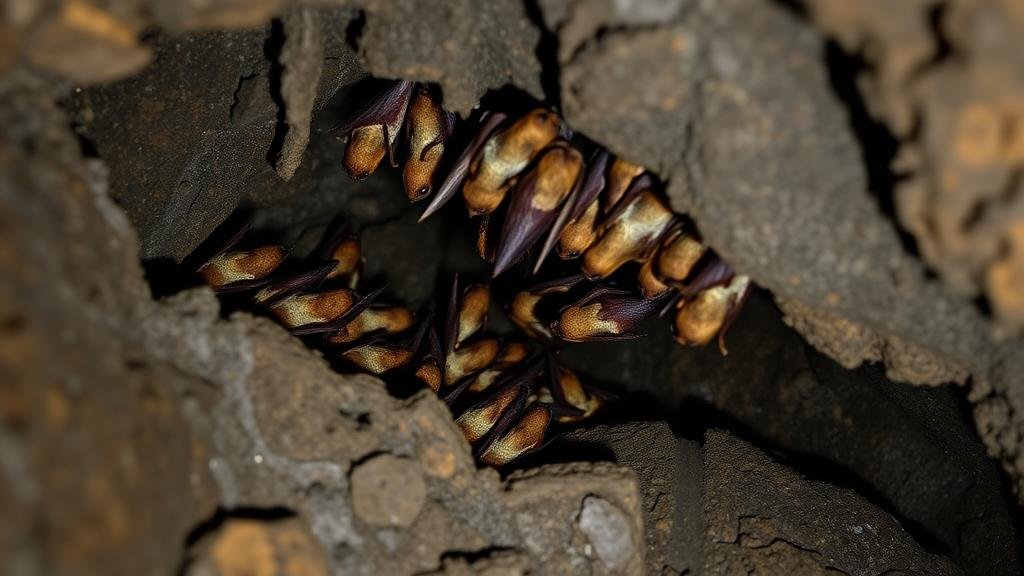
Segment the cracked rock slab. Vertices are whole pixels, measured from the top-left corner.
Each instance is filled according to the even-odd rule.
[[[723,431],[711,430],[705,436],[704,454],[705,574],[843,574],[865,576],[896,572],[942,575],[962,574],[959,569],[943,557],[925,552],[890,515],[874,506],[854,492],[827,484],[808,480],[774,461],[758,449]]]

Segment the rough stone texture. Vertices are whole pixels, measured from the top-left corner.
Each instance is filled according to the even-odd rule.
[[[887,573],[958,574],[963,573],[944,558],[924,552],[892,517],[873,506],[851,491],[806,479],[770,459],[756,448],[722,431],[712,430],[705,437],[704,462],[705,517],[707,523],[704,572],[708,574],[827,574],[874,575]]]
[[[184,572],[188,576],[327,576],[329,572],[323,549],[309,531],[307,526],[298,519],[264,520],[239,518],[228,520],[212,534],[200,541]]]
[[[618,135],[611,149],[616,153],[661,173],[669,173],[673,166],[662,159],[682,157],[687,141],[685,118],[692,109],[693,77],[698,56],[698,45],[689,31],[679,27],[649,30],[642,33],[627,32],[602,36],[602,42],[585,45],[562,72],[562,88],[565,113],[573,127],[590,135],[599,126]],[[631,90],[622,90],[622,86],[631,86],[637,77],[644,78],[644,83]],[[661,126],[657,131],[650,130],[649,126]]]
[[[674,18],[657,26],[603,23],[603,33],[581,41],[578,33],[592,21],[569,3],[543,3],[565,44],[581,47],[564,61],[561,71],[562,97],[568,122],[612,149],[658,169],[669,181],[669,193],[677,209],[690,212],[708,242],[727,260],[781,297],[812,312],[793,320],[819,346],[848,365],[881,356],[895,376],[921,382],[962,380],[966,372],[987,384],[986,392],[1006,417],[990,419],[981,427],[991,454],[1000,458],[1021,489],[1024,485],[1024,459],[1015,439],[1024,438],[1024,392],[1011,375],[1024,371],[1022,339],[1000,331],[975,302],[951,291],[945,282],[929,277],[921,260],[905,249],[896,224],[879,209],[886,205],[884,179],[870,178],[865,161],[876,142],[860,140],[853,124],[858,110],[840,98],[826,64],[826,40],[795,12],[773,2],[697,1],[685,3]],[[607,74],[615,75],[617,86],[649,86],[658,93],[662,77],[682,78],[672,94],[690,97],[677,115],[664,115],[614,108],[616,91],[602,90]],[[887,75],[910,69],[930,50],[920,46],[921,18],[929,19],[928,5],[905,3],[895,13],[876,3],[881,19],[906,18],[908,33],[890,62],[883,54]],[[979,30],[995,19],[999,47],[1016,20],[990,16],[1013,2],[978,10],[978,18],[963,16],[967,3],[940,14],[942,22],[961,23],[959,41],[990,49]],[[629,63],[630,50],[644,51],[649,41],[676,33],[687,40],[683,51],[664,49],[646,63]],[[1017,287],[1015,240],[1000,253],[999,286]],[[994,112],[977,132],[990,135],[988,127],[1013,125],[1010,112]],[[1012,220],[1015,192],[1009,191],[990,203]],[[962,75],[955,81],[984,92],[987,83],[974,75]],[[1003,71],[1020,50],[1003,50],[1004,55],[992,60]],[[852,331],[814,319],[837,318]],[[925,202],[929,210],[948,203],[936,197]],[[926,91],[938,98],[950,91],[940,88]],[[851,14],[859,9],[835,1]],[[1005,175],[1006,161],[993,170]],[[869,33],[883,35],[881,24]],[[843,69],[830,70],[842,80]]]
[[[823,57],[822,39],[790,15],[776,9],[738,10],[736,2],[725,2],[717,10],[705,12],[715,34],[710,35],[708,77],[702,86],[700,120],[695,122],[686,171],[673,181],[674,198],[685,198],[708,239],[728,259],[783,297],[790,297],[824,313],[844,317],[880,333],[918,342],[921,346],[965,363],[975,360],[961,356],[969,346],[981,351],[989,346],[984,319],[969,303],[953,299],[937,284],[924,281],[922,266],[904,252],[892,225],[883,218],[871,198],[858,144],[820,63]]]
[[[558,61],[563,64],[569,63],[582,47],[603,31],[608,33],[609,28],[653,26],[674,20],[680,16],[685,7],[692,3],[685,0],[592,0],[588,1],[568,0],[539,0],[538,4],[542,12],[545,26],[558,35]]]
[[[50,2],[11,2],[5,9],[3,56],[0,60],[0,71],[19,57],[38,69],[59,75],[80,84],[93,85],[113,81],[140,71],[152,60],[153,52],[140,38],[147,27],[179,32],[190,30],[261,27],[284,8],[289,0],[190,0],[178,2],[165,2],[161,0],[57,0]]]
[[[610,407],[612,421],[663,418],[682,437],[700,441],[710,426],[738,431],[774,453],[786,454],[789,466],[812,477],[854,489],[899,520],[924,547],[947,555],[972,575],[1019,574],[1014,504],[1007,500],[1006,488],[996,463],[988,458],[975,433],[963,387],[913,387],[887,380],[884,365],[864,365],[851,372],[815,350],[783,322],[768,293],[754,293],[728,335],[729,355],[723,358],[714,346],[681,351],[660,322],[643,330],[650,335],[642,341],[591,345],[566,351],[566,360],[591,381],[620,382],[622,398]],[[696,466],[683,448],[671,458],[668,433],[655,435],[656,423],[618,425],[572,434],[565,453],[588,458],[611,459],[636,470],[645,499],[650,497],[652,482],[675,457],[684,470],[675,483],[656,486],[655,499],[667,498],[663,492],[682,494],[684,510],[700,507],[698,483],[684,479]],[[985,402],[992,423],[1005,416],[1005,406]],[[650,456],[639,446],[656,445],[659,457]],[[648,529],[648,543],[664,533]],[[649,513],[647,523],[661,517]]]
[[[575,463],[542,467],[511,476],[506,500],[513,511],[516,525],[523,535],[526,549],[541,562],[546,574],[644,574],[643,522],[640,513],[640,495],[635,477],[624,469],[606,464]],[[584,515],[589,500],[591,511]]]
[[[364,74],[354,63],[354,55],[344,42],[344,29],[354,11],[325,9],[317,12],[320,26],[332,31],[324,33],[322,48],[328,60],[319,63],[322,82],[310,84],[303,79],[314,72],[304,68],[301,74],[296,70],[302,51],[316,50],[317,39],[300,36],[306,49],[292,45],[285,29],[282,55],[284,72],[263,53],[266,45],[278,40],[269,26],[245,32],[214,32],[173,37],[161,36],[152,40],[154,63],[142,73],[125,80],[83,91],[78,98],[78,130],[92,143],[111,169],[112,195],[140,231],[143,258],[181,260],[241,203],[267,203],[290,197],[311,187],[311,175],[333,156],[311,157],[303,164],[303,131],[309,134],[308,111],[320,109],[339,86],[350,84]],[[271,165],[275,158],[299,171],[284,184]],[[152,127],[175,126],[173,135]],[[335,147],[333,158],[341,157],[341,148]],[[285,110],[279,110],[278,99],[284,98]],[[273,150],[283,143],[280,156]],[[288,119],[289,125],[279,123],[279,118]],[[297,15],[288,22],[303,21]],[[327,134],[317,137],[334,141]]]
[[[969,378],[966,370],[957,362],[946,357],[939,356],[895,336],[882,336],[863,326],[845,318],[809,308],[798,302],[777,296],[776,301],[784,313],[786,322],[805,337],[807,341],[848,369],[856,368],[866,361],[881,362],[886,366],[886,374],[891,380],[927,385],[938,385],[953,382],[962,384]]]
[[[1020,231],[1024,225],[1024,195],[1017,175],[1024,164],[1024,140],[1019,129],[1024,121],[1024,110],[1020,29],[1024,28],[1024,10],[1018,2],[1010,0],[982,3],[963,1],[911,3],[901,8],[900,18],[894,18],[887,2],[867,2],[855,11],[842,6],[842,2],[808,1],[814,19],[850,53],[860,54],[879,71],[864,70],[860,79],[872,114],[905,139],[900,142],[898,169],[907,176],[895,192],[900,223],[913,234],[924,258],[955,290],[968,295],[984,294],[1008,329],[1024,327],[1024,305],[1019,292],[1024,268]],[[909,130],[913,121],[920,122],[920,134],[910,138]]]
[[[253,31],[194,35],[154,42],[154,64],[137,76],[82,93],[83,109],[88,111],[81,127],[111,170],[112,196],[125,210],[137,229],[141,230],[142,255],[146,258],[182,258],[233,210],[244,194],[239,183],[253,179],[264,161],[277,121],[268,79],[269,65],[262,59],[263,32]],[[176,126],[176,138],[152,128],[157,125]],[[205,82],[190,82],[201,66]]]
[[[209,523],[236,514],[288,512],[314,537],[333,574],[413,574],[442,569],[444,556],[500,549],[519,553],[534,574],[584,573],[601,561],[588,554],[576,523],[585,497],[598,494],[628,517],[634,543],[644,541],[635,480],[629,471],[611,466],[542,470],[504,484],[493,470],[477,470],[464,440],[443,404],[427,391],[406,400],[394,399],[373,377],[340,375],[299,341],[271,322],[244,314],[222,318],[216,298],[208,289],[187,290],[159,303],[151,299],[138,262],[137,241],[127,220],[106,195],[106,177],[98,163],[83,160],[65,117],[55,109],[43,85],[29,78],[4,78],[4,132],[0,141],[0,248],[0,306],[4,343],[0,366],[3,415],[0,439],[2,498],[8,521],[0,529],[0,561],[5,574],[129,574],[174,572],[187,557],[180,543]],[[426,492],[418,513],[400,513],[384,527],[365,521],[354,509],[351,493],[363,466],[393,460],[421,469]],[[550,561],[571,543],[579,561],[571,566],[549,567]],[[643,552],[638,543],[628,566],[641,566]],[[273,526],[260,526],[258,538],[275,538]],[[224,532],[228,549],[238,532]],[[189,556],[202,557],[202,545]]]
[[[447,108],[466,116],[487,90],[512,84],[539,99],[545,96],[541,87],[541,67],[534,54],[541,31],[530,22],[524,2],[479,2],[472,0],[385,0],[365,3],[366,23],[358,43],[368,71],[378,77],[410,79],[440,83],[444,91],[444,103]],[[423,59],[422,54],[430,54],[430,59]]]
[[[24,44],[21,48],[27,60],[35,67],[64,76],[79,83],[98,83],[117,79],[138,71],[148,64],[151,58],[151,51],[137,40],[145,22],[141,15],[132,10],[125,10],[127,2],[114,2],[110,9],[80,0],[53,3],[48,9],[41,7],[15,10],[14,27],[24,34]]]
[[[324,63],[324,47],[319,12],[311,8],[292,8],[282,15],[285,42],[281,50],[280,61],[283,71],[281,75],[281,95],[285,105],[286,120],[288,127],[276,164],[277,173],[285,180],[290,180],[297,169],[308,144],[314,104],[319,92],[318,87]]]
[[[446,558],[442,569],[427,576],[525,576],[530,574],[529,563],[524,556],[506,551],[498,551],[483,558],[471,560],[462,557]]]
[[[630,517],[613,504],[597,496],[588,496],[584,499],[579,518],[579,528],[586,537],[604,568],[613,573],[618,573],[626,569],[633,558],[638,547],[634,541],[635,535],[633,534]]]
[[[62,573],[65,561],[98,573],[173,572],[182,550],[152,543],[181,542],[187,529],[212,516],[212,507],[289,508],[314,534],[335,570],[418,571],[564,569],[553,552],[568,541],[574,568],[608,570],[577,522],[597,470],[557,476],[569,504],[535,492],[543,507],[523,512],[514,487],[507,495],[496,474],[474,471],[443,407],[427,396],[396,403],[371,380],[341,377],[271,324],[242,315],[224,321],[211,294],[197,290],[154,305],[138,275],[133,237],[120,214],[102,195],[105,179],[100,162],[81,163],[65,124],[50,108],[54,87],[29,83],[19,96],[6,87],[1,262],[7,298],[0,351],[4,418],[0,507],[30,520],[0,529],[0,556],[19,573]],[[825,73],[823,39],[796,15],[768,2],[613,2],[590,12],[583,2],[538,2],[558,41],[555,47],[532,26],[534,4],[377,2],[366,9],[362,36],[351,11],[322,12],[325,64],[311,110],[320,111],[331,94],[363,76],[347,42],[353,39],[375,73],[439,80],[449,106],[465,111],[485,89],[511,82],[539,96],[538,40],[558,56],[562,95],[572,125],[669,178],[676,207],[690,209],[714,247],[786,300],[791,320],[814,343],[848,364],[881,357],[893,377],[932,382],[972,374],[976,422],[988,447],[1024,487],[1024,392],[1016,382],[1022,368],[1019,339],[995,340],[990,319],[940,281],[929,280],[876,203],[886,204],[862,168],[869,144],[849,128],[852,114]],[[146,258],[181,258],[242,200],[262,204],[266,223],[319,226],[342,206],[375,225],[376,243],[393,238],[407,219],[392,179],[376,178],[351,188],[337,165],[341,147],[322,131],[336,111],[314,114],[309,141],[291,181],[283,186],[272,165],[291,102],[309,107],[310,89],[277,94],[287,35],[264,25],[280,1],[146,3],[141,25],[162,25],[141,45],[134,36],[106,56],[108,68],[83,59],[68,76],[88,84],[127,72],[140,46],[152,55],[153,66],[137,78],[84,92],[70,103],[87,154],[93,145],[112,172],[113,195],[137,226]],[[767,338],[755,322],[744,355],[734,349],[729,369],[709,351],[670,351],[662,367],[651,361],[658,348],[647,343],[606,356],[629,384],[687,385],[686,390],[786,448],[826,456],[876,503],[923,528],[912,531],[982,573],[1014,572],[1013,533],[994,480],[955,415],[958,405],[946,390],[900,395],[881,386],[879,405],[856,381],[827,386],[807,376],[807,359]],[[1015,18],[964,9],[967,3],[947,2],[942,11],[920,2],[885,13],[914,23],[900,39],[910,46],[871,62],[888,77],[890,103],[866,102],[902,136],[916,118],[898,91],[934,46],[931,16],[963,59],[944,58],[937,70],[979,62],[990,51],[997,67],[1019,54],[1001,44]],[[987,186],[1016,164],[1015,143],[989,150],[993,125],[1015,134],[1016,103],[964,104],[964,114],[923,99],[927,112],[918,156],[904,154],[910,184],[931,178],[919,157]],[[375,529],[351,512],[349,467],[380,453],[417,461],[427,478],[426,500],[410,529]],[[978,242],[996,274],[968,274],[978,286],[1015,287],[1015,234],[993,256],[987,247],[1012,228],[1017,197],[1010,181],[1004,195],[965,197],[981,215],[962,242]],[[943,180],[939,192],[909,190],[899,218],[916,235],[915,221],[963,219],[962,206],[947,201],[956,189]],[[48,7],[0,24],[0,71],[27,60],[35,25],[64,12]],[[885,35],[885,45],[900,34],[872,30],[879,20],[853,10],[856,27],[823,26],[836,36]],[[929,84],[927,94],[966,96],[946,86],[989,79],[959,70]],[[763,549],[791,559],[790,573],[821,566],[819,561],[777,542]],[[254,31],[172,36],[169,29],[241,24],[258,26]],[[135,17],[111,0],[97,9],[137,36]],[[162,497],[144,499],[132,461],[145,462]],[[41,427],[66,413],[89,434],[50,434]],[[401,283],[420,296],[429,288],[406,257]],[[448,231],[436,234],[443,254],[426,261],[432,271],[450,264]],[[62,383],[72,401],[48,398],[37,382]],[[935,267],[946,266],[949,238],[934,241]],[[373,249],[391,255],[417,242],[414,236]],[[110,38],[59,35],[107,51]],[[598,497],[627,512],[623,497],[607,486]],[[51,481],[60,490],[40,508],[39,487]],[[981,149],[993,170],[963,165]],[[941,148],[945,140],[967,143],[968,156]],[[519,531],[521,517],[552,531]],[[754,519],[743,530],[759,534],[771,528]],[[57,480],[38,477],[52,470],[72,470]],[[892,426],[903,412],[915,426]],[[983,47],[989,27],[998,43]],[[1007,221],[989,217],[1006,207]],[[41,105],[50,119],[37,124]]]
[[[44,85],[18,74],[0,81],[0,115],[6,127],[0,138],[0,318],[0,501],[7,517],[0,527],[0,571],[11,574],[114,574],[171,573],[180,561],[180,546],[198,518],[211,514],[219,498],[207,463],[215,448],[207,439],[187,434],[187,417],[175,390],[204,384],[151,356],[135,337],[137,329],[124,320],[148,294],[139,272],[134,236],[124,215],[106,198],[105,175],[99,163],[84,163],[63,115],[55,109]]]
[[[694,570],[702,564],[700,541],[703,532],[701,514],[700,447],[694,442],[677,440],[665,422],[634,422],[612,426],[603,426],[575,431],[565,436],[566,447],[556,443],[555,448],[574,454],[589,454],[596,446],[610,450],[609,456],[617,463],[633,469],[639,481],[644,513],[646,545],[646,574],[684,573]]]
[[[413,574],[438,567],[442,555],[451,550],[481,550],[493,547],[523,549],[530,557],[532,569],[545,573],[542,567],[557,551],[567,527],[556,524],[522,526],[524,514],[547,514],[552,508],[551,498],[580,492],[579,501],[592,485],[603,483],[614,494],[636,488],[630,476],[621,470],[579,470],[570,475],[540,472],[534,483],[559,482],[562,488],[549,496],[510,484],[508,496],[494,471],[476,469],[464,440],[439,401],[426,391],[403,403],[391,398],[377,380],[365,376],[341,377],[295,339],[267,321],[238,316],[227,322],[218,319],[216,302],[206,290],[179,294],[167,304],[174,312],[174,321],[150,319],[145,339],[183,369],[198,370],[204,379],[219,383],[217,395],[196,408],[193,425],[210,434],[219,453],[210,463],[224,506],[252,508],[285,507],[302,516],[329,554],[332,570],[347,574]],[[393,512],[363,501],[357,509],[348,494],[360,491],[354,484],[379,475],[370,470],[364,477],[359,468],[378,459],[382,465],[398,456],[406,468],[416,461],[425,474],[427,499],[418,512],[398,506]],[[352,470],[352,463],[366,461]]]
[[[1024,27],[1024,13],[1019,2],[926,1],[902,3],[894,13],[892,3],[872,1],[853,7],[840,1],[810,0],[806,3],[813,19],[849,53],[861,55],[869,65],[857,77],[870,115],[900,138],[894,167],[904,178],[897,183],[894,201],[900,224],[911,233],[924,260],[959,294],[985,296],[1000,323],[993,329],[999,348],[980,363],[985,369],[971,368],[981,383],[975,417],[990,453],[1002,460],[1007,471],[1016,478],[1018,494],[1024,493],[1024,458],[1018,445],[1024,436],[1024,393],[1015,382],[1021,369],[1019,329],[1024,318],[1024,303],[1020,299],[1024,261],[1021,249],[1022,197],[1019,175],[1024,160],[1020,127],[1022,122],[1020,30]],[[977,328],[958,327],[964,347]],[[919,133],[911,137],[911,127],[919,126]]]
[[[353,505],[356,516],[373,526],[395,526],[407,528],[415,521],[423,507],[426,496],[426,486],[420,465],[414,460],[406,458],[397,458],[388,454],[382,454],[359,464],[353,471],[350,477]],[[447,474],[447,457],[433,456],[435,471],[442,476]],[[450,460],[454,469],[454,459]]]

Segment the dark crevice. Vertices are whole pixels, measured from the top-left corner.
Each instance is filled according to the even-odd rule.
[[[267,161],[273,166],[281,152],[288,129],[286,118],[286,109],[282,89],[282,82],[283,66],[280,60],[281,52],[286,41],[283,24],[280,19],[274,19],[271,24],[270,33],[264,44],[264,56],[270,64],[269,75],[269,87],[271,96],[277,108],[276,123],[274,130],[274,136],[266,154]]]
[[[512,552],[519,553],[516,549],[508,547],[496,546],[490,546],[476,550],[450,550],[442,553],[439,559],[438,569],[442,569],[446,560],[461,560],[469,564],[488,559],[505,552]],[[434,570],[426,570],[415,574],[425,576],[429,574],[437,574],[438,572]]]
[[[559,40],[557,34],[546,26],[538,0],[526,0],[524,4],[527,16],[540,32],[540,37],[535,52],[539,64],[541,68],[540,83],[546,98],[557,110],[561,110],[561,99],[560,68],[558,60],[559,46]]]
[[[929,553],[948,555],[950,551],[947,546],[920,523],[901,515],[892,502],[853,470],[819,455],[795,452],[774,440],[763,435],[743,422],[701,399],[689,398],[681,405],[679,414],[675,419],[677,436],[703,443],[703,435],[707,430],[716,429],[724,430],[762,450],[778,463],[797,472],[809,480],[829,484],[852,491],[891,516]]]
[[[239,77],[235,90],[232,96],[232,103],[229,108],[228,115],[230,121],[235,122],[239,120],[237,117],[242,98],[242,94],[246,84],[256,78],[257,73],[253,72],[253,73]]]
[[[373,450],[351,461],[348,469],[350,474],[363,464],[379,456],[389,455],[390,453],[385,450]]]
[[[988,457],[986,462],[992,469],[998,478],[1002,502],[1010,516],[1014,534],[1020,534],[1024,525],[1024,507],[1017,505],[1017,497],[1014,493],[1014,481],[1006,468],[998,465],[996,458]],[[979,433],[979,429],[975,421],[974,407],[982,405],[984,399],[971,400],[970,392],[977,383],[973,381],[973,377],[969,377],[964,385],[954,388],[959,415],[962,420],[971,424],[967,429],[967,433],[974,444],[979,447],[979,451],[984,452],[984,441]],[[1024,558],[1024,539],[1016,539],[1018,558]]]
[[[900,226],[895,203],[895,190],[902,177],[893,170],[893,162],[900,148],[900,142],[884,123],[872,117],[857,84],[857,78],[870,68],[862,55],[847,54],[834,40],[826,43],[825,62],[833,92],[845,106],[848,114],[849,124],[859,144],[868,181],[868,192],[873,195],[883,215],[889,219],[897,233],[905,252],[915,256],[919,254],[916,239]]]
[[[69,126],[78,143],[81,156],[87,159],[97,159],[101,158],[96,142],[89,136],[87,123],[80,111],[89,107],[81,88],[75,88],[65,97],[58,101],[58,106],[62,109],[69,119]]]
[[[807,9],[802,0],[773,0],[774,4],[784,9],[793,15],[803,20],[808,20],[808,14]]]
[[[219,507],[213,515],[193,527],[186,536],[184,543],[182,559],[175,573],[183,576],[188,573],[190,564],[194,559],[191,554],[191,548],[206,537],[216,532],[228,521],[232,519],[248,519],[264,521],[270,521],[279,520],[295,516],[293,511],[283,507],[259,508],[249,507],[229,508]]]
[[[954,53],[954,49],[943,28],[943,22],[949,5],[943,4],[938,4],[930,9],[928,13],[928,19],[931,30],[936,43],[936,50],[932,57],[921,69],[927,69],[946,59],[951,57]]]
[[[366,14],[364,10],[360,10],[348,23],[345,30],[345,40],[348,46],[354,51],[358,53],[359,45],[366,23]]]
[[[82,157],[88,159],[100,159],[100,154],[94,141],[85,135],[81,129],[74,129],[75,136],[76,135]]]

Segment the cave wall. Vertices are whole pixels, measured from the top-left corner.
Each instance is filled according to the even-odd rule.
[[[1017,34],[1024,24],[1013,0],[985,5],[967,1],[889,3],[701,1],[481,3],[244,1],[203,3],[77,0],[9,10],[0,57],[5,107],[4,196],[4,432],[7,496],[28,527],[59,527],[40,544],[32,531],[5,531],[3,546],[17,568],[73,573],[78,566],[104,573],[187,566],[226,571],[238,548],[307,542],[295,553],[316,570],[374,568],[395,573],[544,565],[557,545],[579,550],[571,569],[637,570],[645,560],[636,480],[618,468],[559,468],[507,482],[473,467],[442,406],[428,397],[403,406],[363,379],[341,378],[274,327],[244,316],[221,320],[211,294],[198,292],[154,302],[142,277],[137,259],[179,261],[241,202],[273,207],[300,196],[306,212],[345,209],[387,222],[394,209],[386,200],[341,194],[340,146],[321,131],[331,123],[330,97],[368,74],[439,82],[450,108],[465,112],[488,90],[510,85],[559,105],[571,126],[666,178],[676,210],[690,212],[713,248],[771,292],[791,327],[846,368],[879,361],[891,379],[919,384],[961,383],[968,386],[978,435],[1022,493],[1024,481],[1019,445],[1024,430],[1019,292],[1019,143],[997,134],[1017,134]],[[372,462],[421,474],[424,494],[410,524],[380,527],[369,510],[361,519],[349,498],[355,469]],[[586,500],[594,489],[636,530],[622,557],[587,554],[584,544],[601,538],[579,526],[579,511],[609,510]],[[721,538],[747,559],[715,552],[720,563],[760,565],[761,540],[778,527],[745,525]],[[932,571],[957,571],[899,535],[901,555]],[[790,566],[837,566],[827,556],[799,553],[804,538],[788,531]],[[716,438],[700,458],[721,476],[720,445],[747,456],[747,448]],[[331,413],[307,417],[325,382],[332,382]],[[217,512],[226,508],[250,510],[263,524]],[[512,521],[532,513],[543,537]],[[234,361],[250,367],[244,375],[226,373]],[[395,564],[365,563],[378,555]]]

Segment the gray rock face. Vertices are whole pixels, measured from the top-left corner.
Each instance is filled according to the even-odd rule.
[[[476,2],[472,0],[444,1],[386,0],[365,3],[366,22],[359,43],[368,71],[379,77],[438,82],[443,86],[445,107],[466,116],[487,90],[514,84],[539,99],[545,96],[541,88],[541,67],[534,53],[541,31],[529,20],[524,2]],[[431,54],[429,59],[422,58],[423,54]]]
[[[583,2],[541,2],[547,25],[558,37],[562,98],[569,123],[614,151],[657,170],[667,181],[675,209],[690,212],[711,247],[778,297],[792,324],[820,349],[850,368],[866,361],[883,361],[894,379],[921,384],[961,383],[973,374],[979,430],[991,455],[998,457],[1015,479],[1024,478],[1018,438],[1024,437],[1024,397],[1014,375],[1024,370],[1021,335],[1009,332],[973,302],[929,275],[920,257],[903,246],[898,222],[882,210],[889,201],[869,177],[869,170],[889,172],[890,166],[865,165],[872,145],[854,130],[855,106],[840,99],[832,75],[854,74],[827,61],[826,38],[798,15],[776,2],[686,1],[666,21],[638,23],[615,9],[589,12]],[[975,115],[993,119],[985,127],[1007,122],[1001,103],[967,101],[958,90],[928,90],[905,97],[901,90],[943,39],[929,37],[927,5],[909,3],[895,14],[885,2],[849,8],[840,2],[811,2],[816,15],[851,51],[870,43],[882,77],[853,79],[882,92],[869,94],[899,135],[911,125],[910,99],[944,100],[935,93],[955,93],[948,102],[929,103],[936,127],[927,129],[932,150],[920,151],[913,141],[901,161],[919,171],[900,190],[904,218],[929,242],[936,242],[929,220],[955,231],[942,250],[955,253],[964,238],[983,248],[972,261],[997,268],[1002,279],[1011,276],[1019,251],[1011,238],[997,263],[989,259],[992,239],[1006,233],[1007,220],[974,220],[948,214],[994,203],[991,193],[970,202],[936,202],[944,193],[961,199],[959,181],[972,190],[992,174],[1005,175],[1010,155],[993,152],[982,174],[953,157],[955,177],[949,180],[934,172],[950,162],[922,163],[923,154],[945,158],[960,149],[970,157],[971,130],[943,140],[936,149],[936,137],[949,134],[946,108],[963,107],[966,127]],[[972,8],[967,3],[949,11],[949,28],[961,53],[980,53],[1006,42],[1005,26],[995,26],[997,45],[975,40],[972,27],[953,23],[985,20],[1005,7]],[[947,75],[964,61],[943,60],[941,81],[968,85],[984,69],[1000,92],[1012,92],[1004,56],[997,60],[971,61],[970,69]],[[1012,307],[1005,280],[989,287]],[[648,52],[657,58],[633,59]],[[995,49],[1001,55],[1019,52]]]
[[[882,12],[883,20],[915,20],[913,35],[886,30],[880,45],[866,19],[846,29],[840,3],[810,2],[818,20],[807,21],[776,3],[734,0],[473,2],[346,2],[342,8],[288,6],[281,0],[170,3],[146,1],[86,3],[108,27],[89,28],[59,1],[0,27],[0,90],[4,130],[0,142],[0,506],[14,518],[0,530],[0,556],[12,573],[169,573],[213,550],[237,550],[239,534],[271,543],[291,538],[336,572],[445,573],[617,573],[689,567],[665,549],[684,519],[664,530],[664,501],[691,502],[700,491],[657,485],[649,468],[670,469],[680,462],[629,462],[623,438],[611,444],[637,477],[606,466],[554,467],[502,480],[475,468],[445,408],[428,394],[397,402],[374,379],[339,376],[320,358],[270,323],[241,314],[225,320],[209,291],[187,291],[159,303],[150,297],[137,258],[180,260],[241,202],[261,205],[263,224],[318,226],[343,209],[374,225],[367,233],[381,262],[431,237],[428,260],[398,259],[396,289],[422,302],[434,272],[453,262],[448,220],[422,234],[395,239],[412,220],[387,177],[354,186],[337,167],[342,146],[327,132],[339,110],[327,102],[369,73],[440,82],[448,107],[466,113],[487,90],[511,84],[533,96],[559,100],[572,127],[665,177],[676,209],[690,211],[713,248],[776,295],[792,326],[844,366],[881,361],[894,379],[931,384],[970,379],[976,424],[989,450],[1023,487],[1024,389],[1021,338],[994,331],[990,316],[942,282],[951,279],[1014,300],[1013,284],[987,287],[979,269],[1012,264],[1019,250],[997,250],[1011,219],[986,218],[960,230],[975,201],[948,213],[936,199],[961,197],[948,178],[932,191],[930,166],[975,159],[948,154],[951,122],[925,122],[899,218],[924,240],[944,279],[929,278],[918,256],[903,247],[892,215],[883,213],[865,166],[866,145],[851,126],[850,105],[836,97],[818,25],[852,50],[869,41],[888,55],[878,64],[892,94],[938,45],[929,1]],[[704,399],[710,381],[722,385],[714,406],[786,448],[822,454],[854,469],[904,517],[919,522],[956,555],[992,572],[1004,558],[978,559],[978,550],[1013,547],[1012,526],[991,494],[994,481],[954,419],[951,395],[900,397],[874,405],[806,378],[799,348],[752,342],[729,358],[758,368],[741,390],[744,368],[715,369],[705,353],[672,351],[665,368],[651,366],[654,346],[609,355],[629,381],[702,379],[686,392]],[[741,445],[715,437],[707,445],[717,490],[707,509],[714,548],[706,566],[808,571],[900,568],[950,571],[864,501],[821,483],[808,483]],[[1013,55],[1014,20],[981,13],[1000,41],[953,24],[969,20],[965,2],[949,1],[942,14],[958,54]],[[984,119],[994,111],[1012,129],[1016,104],[974,106],[971,93],[953,108],[926,97],[926,117]],[[235,517],[198,536],[193,529],[229,509],[292,515],[285,528],[260,524],[255,536]],[[1020,197],[1011,185],[994,201],[986,178],[971,181],[973,195],[989,215]],[[981,259],[961,271],[957,245],[934,235],[929,217],[952,227]],[[902,138],[913,124],[908,101],[876,101]],[[962,59],[912,92],[917,100],[960,81]],[[893,422],[908,403],[911,422],[945,419],[946,426],[870,427],[862,423]],[[904,467],[875,465],[864,448],[875,437]],[[798,416],[830,433],[807,439],[784,426]],[[671,432],[638,425],[632,431],[671,451]],[[93,87],[71,95],[64,82],[38,80],[26,66]],[[1010,145],[997,153],[999,184],[1019,161]],[[179,34],[186,29],[239,26],[248,30]],[[171,545],[191,535],[204,543],[187,552]],[[736,466],[746,461],[772,481],[767,485]],[[846,517],[824,518],[833,497]],[[801,494],[799,506],[778,496],[784,489]],[[406,491],[391,483],[398,473],[412,479]],[[943,487],[964,502],[941,501]],[[910,41],[912,57],[892,44]],[[62,97],[70,119],[52,104]],[[964,179],[977,167],[957,166]]]
[[[355,468],[350,476],[352,491],[351,496],[356,516],[369,524],[379,526],[394,526],[407,528],[414,522],[423,507],[426,496],[426,487],[420,466],[414,460],[383,454],[360,464]]]
[[[709,574],[829,574],[870,575],[894,572],[929,574],[962,574],[960,570],[944,558],[926,553],[887,513],[874,507],[853,492],[822,483],[807,480],[770,459],[754,447],[724,432],[712,430],[705,437],[704,464],[705,515],[706,519],[704,573]]]
[[[702,563],[700,540],[703,531],[701,515],[701,471],[700,446],[695,442],[677,439],[666,422],[634,422],[612,426],[601,426],[572,432],[565,437],[566,450],[572,452],[575,447],[601,447],[609,450],[614,461],[633,470],[637,475],[644,511],[644,527],[646,570],[647,574],[683,573],[697,569]]]
[[[586,536],[605,568],[613,572],[621,571],[627,566],[637,549],[635,538],[628,516],[608,501],[595,496],[589,496],[584,499],[579,519],[580,529]]]

